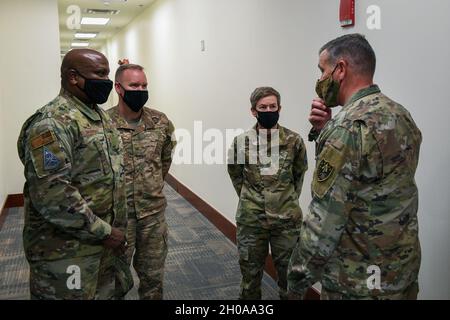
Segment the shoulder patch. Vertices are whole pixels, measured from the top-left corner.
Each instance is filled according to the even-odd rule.
[[[346,160],[345,150],[341,151],[331,146],[327,146],[322,152],[319,157],[314,174],[313,179],[312,185],[312,189],[315,195],[320,198],[323,198],[324,196],[333,185]]]
[[[43,150],[44,170],[52,170],[58,168],[61,162],[59,158],[49,150],[45,147],[44,146]]]
[[[46,145],[47,145],[57,140],[54,134],[51,130],[49,130],[45,132],[36,137],[31,140],[31,149],[34,150]]]
[[[334,170],[334,168],[329,162],[324,159],[322,159],[319,164],[317,170],[317,176],[318,182],[322,182],[327,180],[332,174]]]

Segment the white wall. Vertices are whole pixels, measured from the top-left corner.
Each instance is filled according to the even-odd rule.
[[[22,193],[24,180],[23,167],[18,157],[16,143],[23,122],[39,108],[48,102],[59,93],[59,78],[60,56],[57,0],[20,0],[1,0],[0,5],[0,38],[2,45],[0,52],[0,83],[1,87],[0,98],[0,148],[1,152],[0,161],[0,206],[7,194]]]
[[[0,155],[0,211],[3,206],[5,202],[7,194],[6,189],[6,182],[4,179],[3,173],[4,163],[4,157]],[[3,82],[1,76],[0,79],[0,125],[2,125],[3,124],[1,119],[4,119],[4,114],[2,106],[2,98]],[[0,133],[0,150],[3,150],[4,146],[4,135]]]
[[[338,1],[322,0],[309,1],[303,0],[229,0],[224,2],[203,0],[159,0],[110,41],[104,49],[108,56],[114,71],[118,58],[127,58],[146,67],[149,80],[151,104],[167,114],[174,121],[176,128],[185,128],[192,131],[194,120],[203,120],[203,128],[249,128],[254,122],[249,113],[249,95],[256,86],[271,85],[281,92],[283,109],[280,122],[286,126],[299,132],[306,139],[310,126],[307,119],[316,79],[319,78],[317,52],[324,43],[344,33],[363,32],[372,44],[378,56],[376,81],[384,92],[408,108],[422,131],[424,139],[417,178],[420,195],[420,234],[423,252],[423,260],[420,277],[421,299],[450,298],[448,269],[450,264],[449,243],[449,181],[448,166],[450,154],[447,124],[450,115],[448,82],[450,66],[449,18],[450,2],[446,0],[413,1],[409,0],[357,0],[357,27],[343,31],[338,24]],[[233,222],[237,201],[224,165],[177,165],[172,168],[172,173],[196,193]],[[382,30],[369,31],[366,26],[366,8],[373,4],[381,6]],[[310,184],[314,163],[314,145],[308,144],[310,170],[306,175],[301,205],[305,211],[310,199]],[[206,40],[206,52],[200,52],[200,40]]]

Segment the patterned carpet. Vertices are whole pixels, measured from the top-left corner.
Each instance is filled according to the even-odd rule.
[[[164,288],[164,299],[173,300],[230,300],[237,299],[239,293],[240,273],[236,246],[230,241],[203,216],[175,191],[166,184],[165,191],[168,201],[166,216],[169,227],[169,252],[166,261]],[[28,282],[28,264],[24,256],[22,246],[23,208],[11,208],[0,233],[0,300],[9,299],[29,299]],[[262,287],[263,299],[278,299],[276,283],[265,273]],[[136,287],[127,295],[127,299],[137,299],[137,292]],[[138,283],[137,277],[134,283]]]

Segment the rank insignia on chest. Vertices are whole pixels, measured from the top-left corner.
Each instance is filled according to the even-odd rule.
[[[51,170],[57,168],[60,164],[60,160],[50,151],[46,148],[45,147],[43,148],[44,170]]]
[[[317,178],[319,182],[322,182],[328,179],[332,174],[334,170],[333,166],[327,161],[323,159],[322,159],[319,164],[317,174]]]

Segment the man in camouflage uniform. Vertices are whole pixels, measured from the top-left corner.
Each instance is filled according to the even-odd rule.
[[[79,49],[71,51],[64,57],[61,68],[62,87],[59,95],[52,101],[40,109],[24,123],[18,142],[18,150],[20,158],[24,165],[26,182],[24,187],[25,209],[25,223],[23,233],[25,254],[30,266],[30,290],[32,299],[109,299],[117,295],[122,295],[132,287],[132,278],[124,257],[125,247],[126,211],[125,192],[123,182],[123,163],[120,137],[108,115],[96,104],[105,102],[112,88],[112,82],[108,79],[109,69],[107,59],[100,53],[93,50]],[[115,286],[115,276],[118,280]]]
[[[373,84],[376,59],[373,49],[363,35],[353,34],[340,37],[326,44],[320,51],[319,66],[323,74],[317,85],[316,90],[320,98],[314,99],[309,120],[314,125],[309,138],[316,141],[316,157],[317,161],[312,184],[312,200],[302,229],[299,243],[294,250],[290,263],[288,277],[290,295],[294,298],[303,297],[308,287],[318,280],[322,283],[321,299],[416,299],[418,291],[418,275],[421,257],[418,233],[418,191],[415,183],[414,176],[418,162],[421,134],[408,111],[402,106],[381,93],[379,87]],[[330,108],[342,104],[342,109],[332,120]]]
[[[282,300],[287,298],[287,269],[290,256],[299,236],[302,214],[298,200],[301,192],[304,174],[307,169],[307,159],[305,146],[299,134],[277,124],[281,108],[280,101],[280,95],[275,89],[268,87],[256,88],[251,97],[251,113],[257,118],[258,122],[252,129],[235,138],[229,152],[228,172],[239,198],[239,203],[236,216],[237,226],[237,242],[239,254],[239,260],[242,276],[240,295],[240,299],[261,299],[261,283],[264,267],[270,244],[271,251],[278,278],[279,293]]]
[[[128,240],[129,246],[127,252],[128,261],[130,265],[133,257],[133,265],[140,279],[139,292],[140,299],[163,299],[163,285],[164,265],[168,250],[167,245],[168,230],[164,213],[167,203],[166,199],[163,193],[164,180],[169,170],[172,160],[172,153],[175,143],[172,139],[174,128],[166,115],[156,110],[144,107],[148,99],[147,82],[146,76],[141,66],[132,64],[124,64],[118,68],[115,78],[115,89],[119,96],[119,104],[108,111],[121,135],[124,146],[125,175],[128,213]]]

